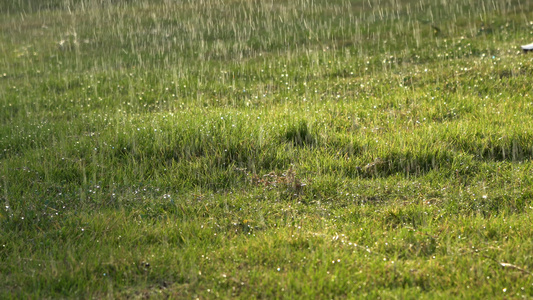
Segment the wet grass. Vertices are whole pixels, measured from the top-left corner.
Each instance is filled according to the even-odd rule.
[[[466,298],[529,298],[533,296],[532,195],[533,119],[531,95],[532,56],[521,52],[518,45],[531,43],[533,8],[532,1],[305,1],[19,1],[0,7],[0,298]]]

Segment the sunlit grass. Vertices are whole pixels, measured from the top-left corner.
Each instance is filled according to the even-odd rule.
[[[518,47],[532,41],[532,1],[211,1],[17,1],[0,7],[0,288],[1,298],[138,298],[142,297],[201,298],[449,298],[525,298],[533,296],[531,159],[533,154],[531,83],[533,60]]]

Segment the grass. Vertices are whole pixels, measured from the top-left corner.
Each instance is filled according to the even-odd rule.
[[[533,296],[533,195],[532,191],[533,121],[531,94],[532,56],[520,52],[519,45],[531,43],[533,2],[524,0],[448,1],[405,0],[395,1],[164,1],[17,0],[0,7],[0,298],[529,298]]]

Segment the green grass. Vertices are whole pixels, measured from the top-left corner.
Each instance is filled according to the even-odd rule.
[[[440,1],[418,0],[381,1],[313,0],[156,1],[16,0],[0,7],[0,274],[0,298],[319,298],[533,298],[533,105],[532,96],[533,56],[521,52],[519,46],[533,41],[533,2],[528,0]]]

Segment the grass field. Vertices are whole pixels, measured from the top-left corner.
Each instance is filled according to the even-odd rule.
[[[318,299],[341,298],[533,298],[533,55],[522,53],[519,46],[533,42],[533,0],[351,0],[185,0],[181,1],[71,0],[15,0],[0,4],[0,299],[93,298],[219,298]]]

